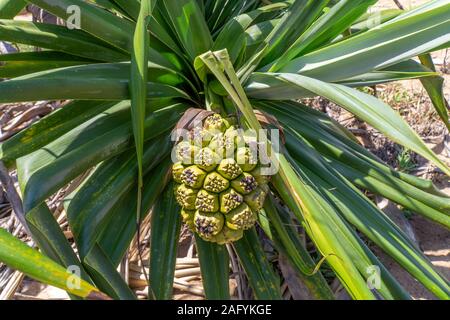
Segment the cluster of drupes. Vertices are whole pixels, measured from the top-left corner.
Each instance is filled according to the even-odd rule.
[[[196,233],[204,240],[223,244],[239,240],[243,236],[243,232],[253,227],[258,219],[258,214],[264,203],[268,190],[267,184],[269,178],[261,173],[263,168],[259,163],[256,150],[251,147],[252,138],[245,135],[227,119],[223,118],[217,113],[206,118],[201,125],[196,127],[190,131],[188,137],[176,145],[174,150],[177,161],[173,166],[173,177],[177,184],[175,188],[175,194],[177,201],[182,208],[181,213],[184,221],[192,231]]]

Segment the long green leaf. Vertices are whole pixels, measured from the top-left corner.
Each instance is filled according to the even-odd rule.
[[[413,60],[409,60],[402,62],[384,69],[370,72],[337,82],[346,86],[355,87],[373,86],[379,84],[390,82],[412,79],[421,79],[421,81],[426,81],[428,79],[436,77],[438,74],[434,71]]]
[[[129,85],[129,63],[122,64],[100,64],[70,67],[42,72],[21,77],[6,81],[0,82],[0,103],[13,102],[72,99],[77,100],[127,100],[130,98]],[[185,92],[172,86],[164,84],[151,82],[147,82],[147,99],[183,98],[189,100],[191,99]],[[165,72],[163,79],[171,81],[177,79]],[[163,73],[150,69],[151,73],[158,79]]]
[[[127,192],[132,190],[136,182],[136,171],[137,167],[136,154],[126,152],[116,158],[101,164],[79,189],[71,196],[72,198],[66,210],[69,223],[73,234],[76,241],[80,256],[84,257],[96,241],[110,220],[114,218],[112,215],[112,209],[117,203]],[[146,142],[146,149],[143,155],[143,163],[145,167],[144,173],[146,173],[157,165],[163,159],[168,155],[170,140],[165,136]]]
[[[104,111],[111,108],[114,104],[110,102],[84,101],[74,101],[60,109],[55,111],[4,142],[0,144],[0,159],[8,164],[12,165],[15,160],[23,156],[33,152],[55,140],[68,132],[78,126]]]
[[[28,3],[24,0],[0,0],[0,19],[12,19],[24,9],[27,4]]]
[[[94,37],[80,30],[70,30],[65,27],[61,26],[24,21],[4,20],[0,20],[0,40],[26,44],[44,48],[51,49],[82,57],[91,59],[97,61],[124,61],[128,59],[127,55],[116,50],[110,47],[107,43],[100,41]]]
[[[4,63],[0,67],[0,78],[12,78],[22,76],[30,73],[34,73],[42,71],[84,64],[89,64],[95,62],[87,59],[55,51],[42,51],[40,52],[29,52],[6,54],[0,55],[0,61]]]
[[[135,200],[136,188],[134,173],[136,164],[134,154],[120,158],[131,158],[132,167],[126,165],[127,170],[116,170],[124,160],[119,158],[114,160],[112,164],[101,165],[77,191],[65,198],[65,202],[71,225],[76,234],[81,233],[86,240],[91,240],[91,244],[76,242],[80,245],[83,262],[96,284],[111,296],[122,299],[134,299],[124,281],[115,270],[123,257],[136,232],[136,204]],[[144,190],[141,212],[142,219],[146,216],[160,194],[167,178],[167,164],[162,164],[144,177],[151,182],[145,185]],[[151,163],[145,162],[146,168],[153,168],[158,161],[158,155],[155,155],[157,159]]]
[[[126,16],[128,14],[124,11],[123,11],[121,7],[117,5],[116,4],[114,0],[89,0],[87,1],[93,3],[102,8],[110,11],[116,13]]]
[[[64,268],[40,253],[36,250],[31,248],[4,230],[0,228],[0,260],[12,268],[19,270],[37,280],[60,288],[78,296],[86,298],[92,297],[100,297],[101,295],[99,291],[91,285],[69,272]]]
[[[164,5],[168,16],[179,41],[185,52],[192,62],[198,55],[211,49],[213,42],[207,25],[196,0],[166,0],[162,2]]]
[[[137,205],[135,201],[135,196],[137,191],[136,184],[133,189],[118,202],[110,214],[114,216],[105,227],[103,232],[97,240],[100,246],[105,252],[116,267],[119,264],[137,231],[136,216],[135,214]],[[144,184],[141,209],[141,219],[145,218],[163,191],[169,179],[169,173],[170,161],[168,159],[161,161],[160,165],[148,173],[144,177]]]
[[[302,0],[298,1],[294,1],[288,12],[284,14],[279,23],[273,30],[265,41],[268,45],[268,49],[261,63],[263,66],[268,64],[277,58],[287,50],[308,28],[322,13],[323,10],[330,0]]]
[[[302,54],[307,53],[317,48],[333,39],[352,25],[354,21],[367,11],[370,6],[377,2],[377,0],[343,0],[334,5],[331,9],[318,18],[286,51],[276,61],[270,68],[270,72],[276,72],[288,62]]]
[[[287,115],[290,123],[297,131],[302,133],[314,147],[324,155],[331,156],[336,159],[340,159],[347,163],[351,163],[355,168],[362,169],[372,168],[391,177],[405,182],[427,193],[441,197],[449,198],[449,196],[439,191],[431,181],[401,172],[396,171],[382,163],[382,161],[362,146],[356,138],[345,128],[322,112],[318,111],[294,101],[272,102],[267,101],[263,103],[258,101],[258,107],[270,107],[271,113],[274,112],[277,118]],[[321,145],[335,146],[335,153],[329,152],[332,147],[322,148]],[[354,161],[357,157],[362,160],[361,165]],[[365,173],[373,177],[371,170],[365,170]],[[439,202],[439,205],[445,208],[449,206]],[[382,176],[374,176],[380,180]],[[349,158],[348,154],[355,155]],[[319,140],[321,144],[317,144]],[[293,119],[297,121],[290,121]]]
[[[425,78],[421,79],[422,84],[426,90],[437,112],[449,131],[450,131],[449,111],[449,107],[443,91],[444,87],[444,78],[438,75],[433,77]],[[435,72],[436,70],[435,66],[431,57],[429,54],[419,56],[421,63],[431,70]]]
[[[394,300],[402,299],[403,300],[410,300],[411,297],[388,270],[370,250],[350,224],[345,220],[348,208],[341,204],[342,199],[336,197],[334,192],[329,190],[334,188],[322,180],[312,171],[308,167],[291,160],[290,162],[295,168],[296,172],[304,178],[308,178],[308,183],[312,184],[316,188],[318,193],[321,197],[320,200],[324,203],[328,203],[335,213],[326,217],[331,220],[335,227],[339,238],[344,248],[355,266],[366,281],[370,281],[368,271],[374,266],[379,266],[380,286],[376,288],[376,292],[385,299]]]
[[[399,9],[384,9],[386,10],[381,10],[373,12],[368,12],[355,21],[355,22],[350,28],[349,33],[352,35],[357,35],[358,33],[367,31],[369,29],[376,27],[380,25],[380,23],[384,23],[404,13],[404,11]],[[343,35],[339,36],[333,41],[336,42],[342,40],[346,36]]]
[[[333,82],[386,67],[399,62],[433,50],[437,47],[450,42],[450,35],[447,31],[450,26],[448,18],[450,11],[450,4],[446,1],[438,1],[433,8],[424,12],[419,11],[410,14],[406,13],[377,27],[358,35],[293,60],[280,69],[280,72],[297,73],[325,81]]]
[[[254,227],[253,229],[246,231],[243,238],[233,244],[239,258],[240,262],[243,266],[256,298],[260,300],[282,300],[281,294],[280,281],[266,257],[258,238],[258,236]]]
[[[169,184],[157,203],[152,213],[152,219],[150,265],[150,281],[149,285],[155,298],[161,300],[168,300],[172,298],[174,276],[177,254],[177,249],[181,226],[181,216],[179,213],[179,208],[174,197],[173,184]]]
[[[44,77],[82,79],[82,78],[99,79],[120,79],[122,80],[129,79],[131,70],[131,65],[128,61],[121,63],[100,63],[83,65],[58,69],[35,73],[31,73],[21,77],[13,79],[14,80],[36,79]],[[163,83],[163,84],[176,85],[181,84],[185,78],[176,71],[165,66],[156,63],[150,62],[144,70],[148,81]]]
[[[140,221],[140,210],[142,193],[143,181],[144,128],[146,115],[146,101],[147,93],[148,71],[150,37],[147,28],[148,22],[151,17],[154,5],[156,1],[148,0],[141,0],[141,5],[134,35],[132,56],[131,63],[130,88],[131,106],[131,116],[138,168],[137,167],[138,179],[137,202],[137,221]]]
[[[356,261],[351,259],[347,252],[347,248],[343,246],[342,241],[345,237],[339,230],[333,217],[337,217],[335,211],[308,182],[303,181],[292,168],[285,156],[280,154],[280,170],[278,174],[273,177],[273,184],[283,200],[289,207],[304,226],[309,235],[316,245],[319,251],[334,270],[337,276],[352,297],[356,299],[375,299],[374,295],[368,288],[366,283],[357,268]],[[348,228],[344,227],[347,232]]]
[[[269,35],[270,33],[280,20],[278,19],[271,19],[273,20],[264,21],[253,25],[246,30],[245,29],[246,43],[246,48],[245,57],[251,57],[255,55],[262,45],[264,41]]]
[[[195,235],[196,247],[198,253],[204,289],[206,298],[210,300],[227,300],[230,298],[229,279],[229,256],[226,247],[222,245],[218,245],[214,243],[204,241],[197,235]]]
[[[272,74],[266,73],[257,75],[247,88],[247,93],[252,97],[272,99],[279,99],[280,95],[274,93],[278,91],[286,93],[286,90],[292,94],[288,98],[300,97],[304,94],[305,90],[316,94],[326,98],[341,106],[383,133],[394,141],[420,154],[437,165],[445,174],[450,175],[450,170],[445,163],[440,160],[425,144],[420,138],[396,112],[383,102],[374,97],[357,90],[340,85],[327,83],[322,81],[295,74]],[[268,86],[271,90],[266,90]]]
[[[375,243],[386,251],[426,286],[439,297],[444,298],[449,295],[449,287],[439,274],[433,270],[431,263],[428,260],[410,241],[402,231],[359,191],[344,181],[339,176],[328,170],[315,152],[302,143],[299,139],[295,139],[296,146],[291,144],[291,149],[301,164],[298,165],[303,167],[308,167],[310,177],[317,176],[314,180],[324,191],[323,191],[343,214],[346,219],[360,230]],[[315,173],[311,173],[313,169]],[[337,191],[329,191],[334,189]]]
[[[102,116],[98,119],[94,119],[87,123],[76,131],[71,132],[50,144],[45,149],[41,149],[25,157],[19,159],[17,164],[19,176],[24,193],[24,206],[26,212],[43,201],[54,192],[84,172],[98,163],[122,152],[131,147],[130,143],[132,138],[131,124],[126,122],[122,125],[123,117],[129,116],[125,101],[122,110],[112,117]],[[146,140],[156,137],[170,128],[176,123],[185,109],[185,105],[177,105],[155,112],[146,121]],[[97,126],[90,126],[93,122]]]
[[[55,15],[65,20],[70,19],[73,14],[78,12],[68,9],[79,8],[80,28],[85,31],[119,49],[124,53],[132,51],[132,37],[134,28],[133,23],[125,19],[122,19],[115,15],[107,11],[81,0],[29,0],[29,2],[34,4]]]
[[[445,286],[439,276],[432,270],[428,261],[413,245],[409,244],[409,240],[404,236],[397,236],[392,239],[392,235],[400,231],[386,231],[392,229],[393,224],[385,219],[383,214],[381,214],[382,219],[377,218],[379,214],[373,213],[368,215],[368,220],[357,224],[369,234],[378,229],[376,236],[372,234],[372,238],[395,257],[409,270],[414,273],[433,291],[441,297],[445,297]],[[306,129],[313,120],[302,115],[292,109],[296,105],[290,104],[290,117],[285,117],[282,113],[276,112],[274,107],[268,110],[275,115],[285,128],[288,148],[292,151],[299,160],[299,165],[310,167],[310,175],[322,175],[330,171],[317,161],[321,157],[316,154],[312,154],[312,149],[303,144],[299,136],[294,140],[288,131],[307,133]],[[344,200],[340,197],[346,197],[355,192],[351,190],[345,191],[347,187],[337,180],[339,176],[331,173],[323,177],[323,181],[332,183],[323,187],[324,192],[330,195],[332,202],[342,209],[341,204],[345,203],[350,206],[356,206],[359,202],[358,197],[352,196]],[[373,192],[384,194],[390,187],[386,185],[376,187],[376,181],[365,173],[368,167],[373,166],[369,163],[362,165],[361,181],[368,181],[363,187],[369,187]],[[370,204],[366,209],[354,207],[350,210],[345,209],[345,217],[351,217],[349,221],[358,221],[365,217],[364,211],[380,211]],[[403,181],[399,181],[392,175],[386,177],[385,182],[392,184],[394,192],[409,194],[411,187],[405,186]],[[326,136],[319,130],[308,133],[307,137],[317,137],[318,141],[333,141],[333,136]],[[353,165],[354,161],[348,160],[342,156],[346,148],[343,143],[337,155],[338,161]],[[437,198],[433,195],[425,194],[424,197],[433,198],[433,202],[440,208],[446,207],[442,198]],[[392,245],[399,241],[404,241],[402,245],[385,247],[384,239],[390,239]],[[384,225],[379,227],[371,226],[375,222],[369,222],[371,219]],[[411,202],[416,201],[413,197],[418,195],[416,193],[404,201]],[[320,123],[312,123],[310,128],[321,127]],[[448,207],[450,202],[447,197],[446,202]],[[345,140],[345,138],[335,139],[339,141]],[[365,157],[361,154],[357,159]],[[445,218],[445,213],[440,215]],[[379,235],[384,232],[388,234]],[[319,146],[318,150],[323,151]],[[319,180],[314,180],[320,184]],[[433,210],[428,207],[428,211]],[[334,197],[339,194],[338,198]],[[371,184],[374,188],[370,188]]]
[[[31,235],[41,251],[43,253],[57,263],[67,268],[70,267],[75,271],[77,270],[72,268],[78,268],[82,279],[90,283],[91,281],[85,270],[64,234],[54,216],[46,204],[41,204],[26,214],[26,220],[31,232]],[[80,299],[76,296],[69,293],[70,297],[73,299]]]
[[[99,288],[115,299],[126,300],[134,300],[137,298],[125,281],[117,271],[109,258],[100,247],[96,243],[84,259],[83,264],[93,280]],[[101,269],[101,272],[97,271]]]
[[[450,207],[450,198],[438,191],[431,181],[417,178],[394,170],[384,165],[364,148],[336,130],[332,130],[329,121],[322,123],[318,119],[317,112],[307,107],[292,102],[266,103],[258,103],[258,107],[275,116],[285,129],[308,141],[326,160],[328,164],[355,184],[401,204],[405,207],[448,226],[448,215]],[[320,117],[324,119],[323,113]]]
[[[274,242],[278,251],[283,252],[296,271],[298,275],[309,290],[310,294],[316,299],[322,299],[331,300],[335,299],[334,295],[323,276],[320,272],[315,272],[316,265],[300,239],[297,232],[293,226],[293,220],[278,207],[275,206],[274,199],[270,196],[266,201],[263,212],[260,213],[260,218],[265,215],[269,222],[269,226],[273,235]]]
[[[230,20],[221,31],[214,43],[213,49],[216,50],[227,49],[229,53],[231,61],[234,63],[244,48],[246,43],[246,35],[244,32],[251,24],[263,14],[279,10],[286,8],[287,4],[285,3],[275,3],[270,5],[262,7],[250,12],[238,16]]]
[[[379,180],[371,176],[369,176],[363,170],[359,170],[342,162],[332,159],[328,159],[330,165],[357,186],[381,195],[403,206],[408,209],[413,211],[450,229],[450,212],[449,207],[450,199],[441,197],[437,197],[429,194],[418,191],[413,187],[401,181],[397,181],[391,178],[383,179]],[[382,180],[388,180],[387,182]],[[422,199],[428,197],[427,199]]]
[[[46,204],[42,204],[26,214],[26,219],[32,233],[33,238],[36,242],[42,252],[53,260],[66,267],[72,266],[76,266],[80,267],[80,271],[83,279],[90,281],[83,269],[79,260],[50,210]]]

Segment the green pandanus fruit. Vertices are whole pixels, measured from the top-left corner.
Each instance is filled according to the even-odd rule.
[[[181,213],[183,220],[192,232],[197,233],[202,239],[220,244],[229,243],[241,239],[245,231],[253,227],[258,219],[258,213],[263,206],[268,190],[269,177],[264,175],[255,150],[251,146],[252,138],[246,136],[230,121],[215,114],[206,118],[200,126],[191,130],[188,140],[184,140],[175,146],[175,153],[178,162],[172,166],[173,178],[177,185],[175,189],[176,200],[182,208]]]

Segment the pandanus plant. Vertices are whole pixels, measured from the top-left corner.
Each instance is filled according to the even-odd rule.
[[[237,129],[279,129],[282,145],[275,155],[279,171],[270,178],[263,206],[245,232],[222,241],[208,241],[208,230],[202,222],[195,235],[205,294],[208,299],[229,299],[229,256],[224,241],[234,248],[256,299],[281,299],[280,279],[264,252],[261,240],[269,241],[287,260],[315,299],[334,299],[333,293],[318,266],[325,261],[353,299],[408,299],[412,298],[371,250],[378,246],[438,298],[450,298],[449,284],[404,232],[366,196],[365,191],[384,197],[443,226],[450,227],[450,198],[436,189],[432,182],[392,169],[360,145],[354,135],[330,117],[300,102],[317,95],[337,104],[399,144],[433,162],[447,176],[450,170],[422,141],[395,110],[360,88],[406,79],[420,79],[441,119],[449,129],[447,105],[442,92],[443,80],[436,71],[429,53],[449,46],[450,4],[445,0],[435,0],[409,11],[393,10],[369,13],[376,0],[292,0],[288,1],[228,0],[28,0],[1,0],[0,5],[0,40],[36,46],[45,50],[1,55],[0,103],[48,100],[70,100],[68,104],[0,144],[0,159],[12,170],[17,170],[26,224],[41,254],[26,247],[6,233],[0,232],[0,260],[42,281],[65,288],[75,297],[98,297],[100,291],[115,299],[132,299],[136,297],[116,269],[137,231],[137,223],[151,213],[149,296],[158,299],[171,299],[178,240],[182,221],[174,187],[181,183],[190,183],[197,165],[180,180],[173,182],[171,153],[173,128],[186,127],[200,112],[235,118]],[[84,183],[65,197],[65,209],[76,247],[74,252],[46,203],[46,199],[81,175]],[[69,22],[68,27],[19,21],[11,19],[29,2]],[[78,266],[82,280],[78,290],[66,287],[64,267]],[[312,257],[298,233],[297,225],[301,224],[319,257]],[[193,191],[184,186],[182,192],[203,192],[197,208],[208,208],[209,190]],[[379,286],[367,286],[373,265],[379,268]],[[180,163],[174,167],[175,180],[180,172]],[[189,223],[189,213],[182,214]]]

